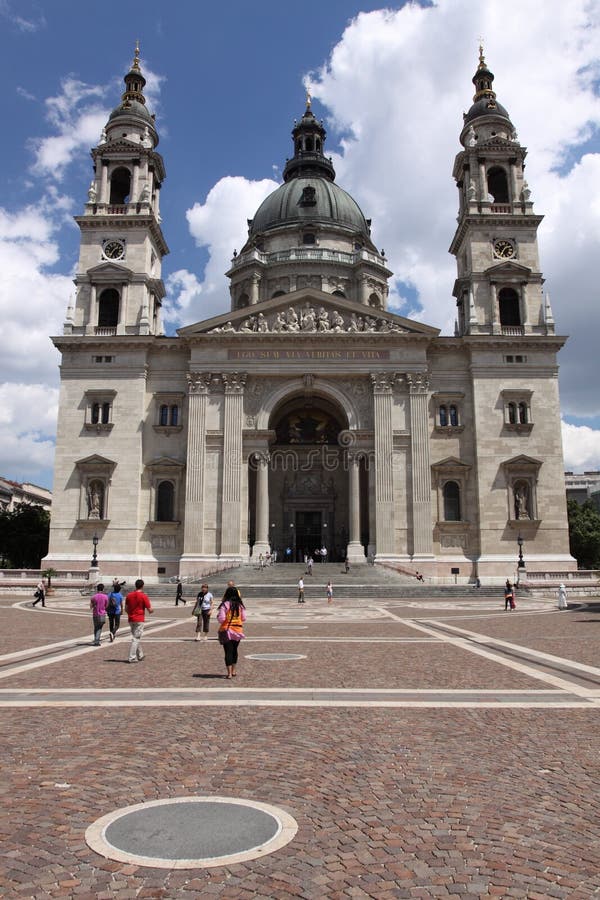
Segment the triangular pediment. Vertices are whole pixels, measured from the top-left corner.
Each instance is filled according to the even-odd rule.
[[[81,459],[76,462],[76,465],[80,466],[83,465],[115,465],[114,461],[102,456],[97,454],[94,454],[87,457]]]
[[[106,261],[87,270],[88,275],[95,281],[103,281],[118,280],[116,281],[130,280],[133,275],[133,271],[126,266],[112,262]]]
[[[449,456],[431,465],[432,470],[441,472],[449,470],[467,472],[471,469],[471,466],[463,462],[459,459],[453,456]]]
[[[504,468],[514,470],[533,470],[537,471],[542,465],[542,461],[524,454],[521,454],[505,461],[501,464]]]
[[[500,276],[504,278],[527,277],[531,275],[532,269],[514,261],[502,261],[487,268],[484,272],[485,276],[496,277]]]
[[[368,307],[350,300],[311,288],[288,293],[258,304],[208,319],[178,330],[179,336],[187,338],[203,335],[254,334],[276,334],[282,336],[300,333],[304,335],[367,334],[408,334],[436,337],[440,330],[409,319],[391,312]]]
[[[146,468],[151,470],[172,471],[178,471],[184,468],[185,464],[176,459],[168,457],[159,457],[146,464]]]

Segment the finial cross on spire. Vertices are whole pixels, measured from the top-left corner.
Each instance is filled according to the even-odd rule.
[[[479,38],[479,68],[485,67],[486,63],[485,62],[483,46],[483,38],[481,35]]]
[[[306,109],[310,111],[311,107],[312,97],[309,89],[307,86],[306,91]]]
[[[132,68],[138,70],[140,67],[139,62],[140,64],[140,57],[139,40],[136,40],[134,56],[134,59],[132,64]]]

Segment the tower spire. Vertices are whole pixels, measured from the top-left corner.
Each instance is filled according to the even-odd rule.
[[[122,102],[124,106],[128,106],[134,101],[145,105],[146,101],[143,92],[146,81],[141,71],[139,41],[136,42],[133,61],[130,69],[124,78],[126,89],[122,95]]]

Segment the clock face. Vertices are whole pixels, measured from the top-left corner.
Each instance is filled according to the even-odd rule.
[[[497,258],[508,259],[514,257],[516,252],[513,243],[508,240],[497,240],[494,244],[494,253]]]
[[[104,244],[103,251],[104,257],[108,259],[118,260],[123,258],[125,253],[125,246],[123,241],[114,239],[113,240],[109,240]]]

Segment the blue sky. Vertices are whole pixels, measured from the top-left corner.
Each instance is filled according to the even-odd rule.
[[[168,176],[160,199],[163,229],[172,253],[164,260],[168,330],[225,310],[228,296],[224,272],[233,249],[242,245],[246,220],[277,183],[290,148],[291,122],[304,111],[304,84],[311,83],[315,112],[325,120],[339,183],[351,192],[373,223],[374,240],[385,250],[396,276],[391,297],[395,309],[452,333],[454,260],[446,253],[455,228],[456,190],[451,173],[464,111],[470,107],[479,36],[483,35],[487,61],[496,76],[495,87],[529,153],[527,173],[537,212],[546,215],[540,231],[541,262],[559,333],[571,336],[559,359],[566,467],[578,471],[600,467],[600,416],[598,342],[600,315],[595,264],[600,236],[600,97],[600,4],[595,0],[552,5],[553,15],[537,0],[490,0],[480,7],[467,0],[387,5],[349,0],[178,2],[106,7],[69,0],[0,0],[0,62],[4,104],[3,165],[0,171],[0,298],[5,326],[0,389],[0,475],[50,486],[58,384],[58,356],[47,336],[61,332],[77,257],[79,233],[71,218],[82,210],[91,174],[90,153],[108,113],[118,102],[138,38],[149,106],[155,113]]]

